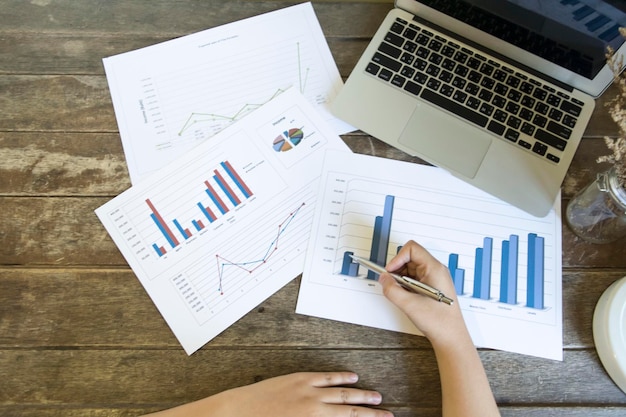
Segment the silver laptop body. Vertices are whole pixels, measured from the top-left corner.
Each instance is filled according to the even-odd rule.
[[[480,0],[428,0],[396,0],[396,6],[386,17],[331,106],[337,116],[363,131],[393,146],[449,171],[460,178],[538,217],[544,217],[553,206],[563,180],[594,108],[594,98],[601,94],[612,81],[612,73],[604,64],[605,44],[592,44],[602,54],[593,64],[586,54],[573,71],[545,58],[550,56],[545,50],[529,52],[452,16],[463,6],[468,13],[479,6],[482,11],[489,9],[490,27],[504,20],[527,20],[535,27],[531,31],[552,35],[556,29],[533,15],[524,16],[524,3],[568,6],[575,24],[591,27],[588,22],[595,17],[591,13],[583,21],[581,7],[588,7],[598,15],[603,11],[585,4],[605,3],[591,0],[565,0],[550,2],[523,0],[498,1]],[[601,5],[611,12],[611,20],[589,37],[602,35],[608,39],[608,30],[620,24],[623,13],[607,5]],[[556,37],[570,34],[558,23]],[[623,41],[613,36],[612,41],[623,52]]]

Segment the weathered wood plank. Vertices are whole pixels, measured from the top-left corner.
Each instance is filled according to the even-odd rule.
[[[180,346],[139,282],[130,270],[116,269],[51,269],[1,268],[0,273],[2,288],[0,295],[0,348],[8,349],[19,348],[132,348],[136,347],[181,350]],[[207,348],[252,347],[371,349],[430,349],[430,344],[422,337],[369,328],[295,314],[295,304],[299,287],[299,279],[295,279],[207,344]],[[564,349],[589,349],[594,347],[591,322],[596,303],[603,291],[613,282],[626,274],[626,270],[616,271],[592,271],[566,272],[563,281]]]
[[[99,195],[113,196],[118,194],[131,186],[120,139],[117,133],[102,133],[10,132],[0,132],[0,179],[0,195],[26,196],[30,195],[63,196],[74,195],[78,196]]]
[[[353,370],[361,376],[359,386],[381,390],[387,405],[434,408],[439,407],[440,401],[439,375],[432,351],[418,350],[361,350],[358,355],[352,351],[328,349],[318,350],[209,349],[200,351],[188,358],[182,351],[177,356],[170,351],[154,350],[20,350],[0,351],[0,405],[49,406],[63,404],[70,409],[86,404],[106,404],[112,408],[130,405],[167,406],[200,398],[226,389],[282,374],[301,371]],[[497,402],[503,405],[540,405],[548,403],[553,406],[592,405],[602,407],[607,404],[626,406],[626,397],[609,378],[601,367],[589,366],[598,361],[594,351],[567,351],[563,362],[534,359],[502,352],[480,352]]]
[[[301,3],[300,1],[276,1],[208,0],[200,2],[174,2],[167,0],[136,0],[131,2],[119,0],[102,2],[97,0],[74,2],[70,0],[36,1],[25,3],[20,0],[5,0],[0,11],[1,31],[11,33],[72,33],[166,34],[170,37],[176,37]],[[329,36],[371,37],[386,13],[393,7],[393,0],[355,1],[343,1],[324,0],[313,2],[313,6],[324,33]]]
[[[93,211],[108,200],[107,198],[17,198],[0,197],[0,239],[3,243],[0,248],[0,265],[32,265],[41,264],[64,265],[125,265],[123,258],[99,221]]]
[[[118,133],[0,132],[0,177],[5,179],[0,182],[0,195],[23,196],[35,195],[60,196],[76,195],[87,196],[115,196],[130,187],[125,160],[120,139]],[[608,153],[608,149],[602,140],[587,139],[582,142],[563,184],[562,191],[563,198],[568,199],[582,189],[595,178],[596,174],[607,167],[596,163],[597,158]],[[354,152],[410,162],[425,163],[418,158],[413,157],[376,139],[361,133],[356,133],[341,136]]]
[[[133,34],[123,35],[113,34],[109,35],[95,34],[50,34],[43,38],[40,34],[4,33],[0,32],[0,74],[13,75],[42,75],[46,74],[57,75],[104,75],[103,58],[152,45],[171,39],[168,35],[159,36],[137,35]],[[329,37],[327,41],[330,49],[341,75],[347,78],[367,44],[367,39],[346,39]]]
[[[43,131],[103,131],[113,132],[117,131],[117,127],[108,88],[105,76],[0,76],[0,125],[2,130]]]

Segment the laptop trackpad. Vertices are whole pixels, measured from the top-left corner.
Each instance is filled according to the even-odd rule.
[[[422,104],[417,107],[400,137],[399,142],[434,164],[459,173],[471,179],[475,176],[491,143],[491,138],[485,133],[465,122],[455,118],[438,109]]]

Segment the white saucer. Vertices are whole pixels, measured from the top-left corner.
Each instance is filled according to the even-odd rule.
[[[593,334],[597,352],[604,367],[617,386],[626,394],[626,277],[622,277],[607,288],[600,298],[595,309],[593,319]]]

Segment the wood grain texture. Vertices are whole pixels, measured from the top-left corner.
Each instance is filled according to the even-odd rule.
[[[140,346],[144,348],[181,350],[179,345],[134,274],[127,269],[12,268],[0,268],[0,281],[4,285],[0,296],[0,348],[42,348],[48,346],[71,349],[98,348],[118,348],[126,346]],[[211,348],[226,348],[230,346],[262,348],[271,347],[365,349],[430,349],[428,342],[421,337],[374,329],[294,314],[295,303],[299,286],[299,279],[295,279],[206,345]],[[563,279],[564,343],[566,349],[594,349],[591,321],[596,302],[607,287],[621,276],[621,272],[584,271],[566,272]]]
[[[201,30],[299,3],[294,1],[237,0],[81,0],[0,0],[0,416],[132,416],[181,404],[226,389],[292,371],[350,369],[362,375],[358,386],[381,390],[385,405],[399,417],[441,415],[439,381],[430,344],[423,338],[294,314],[299,282],[298,276],[191,357],[187,357],[158,311],[95,216],[94,209],[131,186],[102,62],[104,57],[190,34]],[[626,240],[607,245],[590,245],[576,237],[563,225],[563,288],[564,362],[556,362],[485,349],[479,350],[504,417],[613,417],[626,415],[626,395],[617,389],[604,370],[595,351],[591,325],[596,301],[610,284],[626,274]],[[347,78],[385,13],[393,7],[393,0],[325,0],[312,3],[342,77]],[[615,137],[619,131],[606,112],[605,104],[617,93],[613,86],[598,100],[592,119],[562,187],[562,207],[606,167],[596,163],[597,158],[608,153],[603,137]],[[341,137],[355,152],[417,163],[423,162],[358,131]]]

